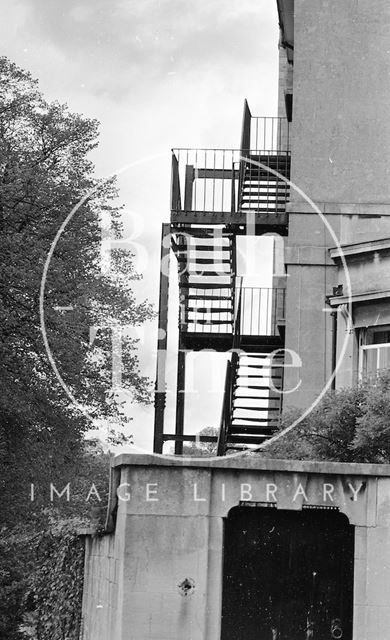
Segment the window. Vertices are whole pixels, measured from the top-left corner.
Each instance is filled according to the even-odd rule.
[[[371,327],[360,330],[359,342],[360,346],[359,353],[359,368],[361,378],[371,378],[375,377],[382,371],[386,369],[390,369],[390,325],[385,326]]]

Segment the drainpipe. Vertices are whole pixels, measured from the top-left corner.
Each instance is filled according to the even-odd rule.
[[[336,368],[337,356],[337,308],[330,313],[332,320],[332,334],[331,357],[331,370],[333,375]],[[333,392],[336,388],[336,377],[333,377],[331,385],[331,389]],[[325,303],[330,307],[330,296],[326,296]]]
[[[331,365],[332,369],[332,373],[336,370],[337,352],[337,309],[331,312],[332,322],[332,360]],[[332,378],[331,389],[333,392],[336,388],[336,376]]]

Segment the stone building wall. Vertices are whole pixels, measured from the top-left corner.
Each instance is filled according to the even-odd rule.
[[[83,633],[85,638],[96,640],[108,640],[116,637],[116,624],[120,617],[118,607],[119,599],[120,571],[123,560],[115,555],[116,540],[119,535],[107,534],[102,536],[86,535],[85,540],[85,568],[83,602]]]

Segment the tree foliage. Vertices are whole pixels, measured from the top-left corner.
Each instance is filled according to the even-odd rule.
[[[383,372],[375,382],[365,381],[353,387],[328,393],[315,409],[293,429],[264,451],[264,455],[270,457],[369,463],[390,463],[390,372]],[[282,419],[281,431],[299,416],[299,411],[288,411]]]
[[[212,457],[216,455],[217,449],[217,442],[204,442],[201,441],[197,442],[192,442],[183,445],[183,455],[191,457]],[[216,438],[218,437],[218,430],[213,427],[205,427],[199,432],[198,436],[212,436]],[[171,449],[171,454],[174,455],[174,446]]]
[[[44,313],[47,340],[57,368],[67,388],[93,419],[119,422],[123,419],[122,394],[112,389],[112,326],[134,327],[154,316],[149,302],[137,302],[131,288],[138,277],[130,252],[112,251],[110,271],[101,269],[101,218],[110,216],[113,239],[122,236],[122,215],[115,179],[97,181],[90,155],[98,143],[98,122],[71,112],[66,105],[46,101],[31,75],[2,56],[0,60],[0,343],[0,490],[2,497],[0,528],[2,534],[1,551],[9,555],[0,572],[0,637],[21,638],[17,623],[27,574],[37,569],[28,555],[30,540],[49,527],[47,512],[50,482],[61,488],[71,481],[74,494],[71,505],[59,504],[61,518],[86,516],[84,488],[103,471],[108,477],[107,462],[103,456],[85,455],[83,438],[91,423],[70,401],[49,363],[42,336],[39,300],[44,265],[58,231],[74,208],[78,208],[61,234],[52,256],[45,284]],[[122,346],[123,384],[130,402],[150,402],[151,383],[141,374],[137,357],[137,342],[125,333]],[[30,500],[30,483],[35,485],[35,500]]]
[[[121,251],[113,252],[111,273],[102,273],[100,261],[101,232],[100,219],[103,214],[110,215],[114,237],[120,237],[122,229],[121,208],[117,203],[117,190],[113,179],[100,183],[94,177],[89,154],[97,146],[98,122],[70,112],[66,105],[46,102],[32,77],[5,58],[0,58],[0,208],[1,272],[0,291],[1,347],[0,452],[2,465],[9,466],[23,458],[36,463],[34,467],[45,468],[49,477],[60,464],[71,461],[84,431],[90,426],[84,416],[73,407],[56,378],[48,361],[40,331],[39,294],[44,264],[53,241],[62,223],[84,195],[90,193],[90,197],[81,205],[64,231],[55,249],[47,276],[44,305],[48,342],[58,369],[65,383],[81,405],[95,418],[121,418],[121,409],[111,388],[111,325],[137,325],[150,318],[153,312],[148,303],[137,303],[132,292],[132,283],[138,276],[133,269],[132,256]],[[135,341],[128,338],[123,346],[123,379],[132,400],[148,402],[150,389],[149,381],[139,372]],[[103,327],[90,348],[91,327]]]

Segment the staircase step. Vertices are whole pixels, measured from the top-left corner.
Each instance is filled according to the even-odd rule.
[[[265,197],[269,199],[273,198],[278,199],[286,199],[289,195],[289,191],[279,187],[278,185],[275,186],[262,183],[253,183],[245,186],[242,192],[241,197],[246,197],[255,196],[260,198]]]
[[[241,388],[244,389],[254,389],[265,390],[269,390],[270,387],[266,385],[260,385],[262,386],[256,385],[257,386],[251,385],[243,385],[235,384],[234,387],[235,392],[236,390]]]
[[[257,365],[253,364],[244,364],[240,363],[239,366],[243,368],[252,369],[258,369],[260,370],[264,368],[270,368],[272,367],[268,367],[263,363]],[[282,365],[278,364],[272,366],[274,367],[278,368],[282,368]]]
[[[269,209],[274,210],[283,210],[288,202],[288,198],[279,198],[276,203],[268,199],[261,201],[255,198],[251,200],[240,201],[240,210],[245,209],[257,208],[265,211]]]
[[[273,165],[279,165],[283,164],[289,166],[290,164],[290,156],[284,153],[274,155],[265,155],[259,154],[261,155],[255,154],[249,156],[249,160],[254,161],[252,162],[247,162],[247,166],[256,166],[252,163],[254,162],[258,162],[262,164]]]
[[[190,312],[209,313],[213,314],[220,313],[232,313],[233,311],[232,307],[221,308],[213,307],[212,308],[208,307],[188,307],[187,306],[186,311]]]
[[[256,359],[260,359],[269,358],[271,354],[267,353],[244,353],[240,355],[243,358]],[[273,356],[273,360],[278,358],[283,359],[284,355],[285,354],[278,354],[278,353]],[[242,366],[247,366],[243,364]],[[252,365],[250,366],[254,366],[256,365]]]
[[[278,198],[273,198],[267,197],[261,198],[255,194],[254,193],[252,198],[248,198],[246,197],[240,200],[241,203],[253,203],[251,204],[259,203],[263,204],[268,203],[276,204],[285,202],[286,200],[287,199],[281,196]]]
[[[274,180],[263,179],[261,176],[254,176],[247,177],[243,183],[242,188],[245,191],[256,189],[261,189],[284,193],[288,192],[290,189],[289,185],[277,178]]]
[[[253,196],[257,196],[258,198],[265,197],[269,199],[273,198],[280,199],[287,199],[290,194],[289,190],[281,188],[277,185],[260,183],[254,183],[245,185],[241,194],[241,198],[246,197]]]
[[[283,154],[275,156],[267,155],[257,155],[249,156],[249,161],[247,161],[246,166],[247,167],[253,166],[257,166],[256,163],[263,164],[267,166],[283,165],[289,168],[290,164],[290,157]]]
[[[251,389],[256,390],[269,390],[270,387],[268,386],[249,385],[248,385],[245,385],[245,387],[237,387],[236,385],[235,390],[236,390],[239,388],[245,388],[245,390]]]
[[[235,400],[271,400],[280,401],[280,395],[276,396],[235,396]]]
[[[280,406],[273,407],[267,406],[262,407],[256,406],[252,407],[246,406],[238,406],[234,403],[234,408],[235,410],[256,411],[268,412],[269,411],[280,411]],[[244,419],[243,415],[242,417],[241,415],[241,419]]]
[[[251,207],[245,206],[240,206],[239,212],[243,213],[248,212],[266,213],[264,214],[271,213],[285,213],[286,209],[285,205],[284,207],[256,206]]]
[[[275,429],[265,430],[260,428],[256,430],[249,430],[243,429],[237,432],[232,432],[232,436],[229,438],[229,442],[233,442],[232,443],[240,441],[242,443],[249,441],[250,437],[256,437],[256,436],[265,440],[271,437],[275,433]],[[238,441],[239,434],[242,434],[243,438],[242,436]]]
[[[223,258],[219,259],[215,258],[204,258],[192,257],[187,254],[182,256],[178,256],[178,260],[181,264],[184,263],[193,263],[203,265],[210,265],[215,266],[219,264],[227,264],[227,265],[231,264],[231,260],[228,258]]]
[[[176,238],[184,238],[184,240],[189,238],[200,239],[211,238],[231,240],[232,234],[227,233],[224,231],[220,232],[222,228],[204,228],[194,227],[188,228],[188,226],[185,230],[181,229],[182,230],[176,232]],[[218,233],[214,232],[218,231]]]
[[[200,300],[204,302],[209,301],[207,300],[214,301],[221,301],[219,300],[226,301],[230,301],[232,300],[231,296],[221,296],[215,295],[217,296],[208,295],[204,296],[194,295],[188,294],[190,295],[186,296],[187,300]]]
[[[290,172],[290,167],[284,163],[277,163],[261,162],[260,164],[265,165],[261,167],[256,164],[252,163],[248,164],[245,169],[245,176],[252,173],[268,175],[275,175],[270,171],[269,173],[267,169],[270,169],[279,173],[284,177],[288,176]]]
[[[215,320],[195,319],[187,319],[186,323],[184,324],[203,325],[211,326],[220,325],[228,325],[232,324],[232,320],[227,319],[223,320]]]
[[[251,371],[257,370],[257,373],[244,373],[240,370],[243,368],[248,368],[243,365],[239,365],[240,369],[238,376],[242,377],[250,378],[259,377],[274,377],[274,374],[280,374],[279,377],[283,374],[283,366],[278,363],[263,363],[255,367],[251,367]],[[264,369],[270,370],[270,374],[264,373]]]
[[[235,423],[231,425],[234,426],[249,426],[251,425],[246,425],[246,422],[253,423],[273,423],[277,422],[274,417],[264,418],[261,417],[257,418],[245,418],[241,416],[237,418],[233,418],[233,419],[238,420],[244,421],[245,422]]]
[[[272,377],[268,375],[258,375],[257,378],[261,379],[261,381],[266,380],[270,380],[274,381],[278,380],[282,380],[284,378],[281,376],[272,376]],[[245,389],[246,387],[246,385],[241,383],[238,385],[238,389],[241,388]],[[246,376],[241,376],[244,377]]]
[[[188,250],[193,250],[197,249],[200,251],[206,250],[211,247],[212,249],[223,251],[231,248],[231,242],[226,242],[222,239],[214,237],[210,237],[206,238],[195,238],[196,242],[188,242],[180,248]]]
[[[265,424],[251,425],[239,424],[241,425],[232,425],[232,430],[233,428],[236,432],[240,432],[254,433],[258,432],[267,433],[273,432],[278,425],[276,422],[274,425]]]
[[[203,273],[191,273],[191,269],[187,267],[187,273],[188,277],[228,277],[233,278],[234,276],[230,272],[218,271],[207,271],[205,270],[201,272]]]
[[[270,185],[261,183],[253,183],[255,184],[246,185],[243,190],[241,198],[255,197],[260,198],[275,199],[284,199],[289,195],[289,191],[282,189],[277,186]]]
[[[267,436],[262,436],[258,435],[260,436],[251,436],[245,437],[245,443],[250,444],[256,445],[257,444],[261,444],[269,437]],[[245,449],[245,446],[234,447],[230,446],[235,443],[240,444],[244,443],[243,442],[243,438],[235,436],[230,436],[228,444],[227,442],[227,447],[230,449]]]
[[[244,175],[244,183],[250,176],[251,178],[255,177],[259,179],[263,178],[270,181],[277,181],[282,182],[286,184],[280,177],[268,171],[264,168],[258,167],[255,165],[253,165],[249,168],[248,166]],[[276,166],[269,166],[269,168],[279,173],[284,177],[288,178],[289,172],[286,171],[285,167],[281,167],[277,168]]]
[[[205,245],[207,246],[201,245],[190,245],[185,249],[181,250],[180,252],[176,252],[176,255],[182,254],[186,256],[189,251],[199,252],[222,252],[222,253],[226,252],[230,252],[230,245]]]
[[[208,290],[217,290],[230,289],[230,285],[225,283],[226,284],[206,283],[192,283],[182,282],[178,287],[185,289]]]
[[[285,166],[278,166],[280,167],[265,164],[265,167],[260,167],[253,165],[247,167],[245,171],[244,178],[244,182],[249,178],[255,177],[259,179],[270,181],[278,181],[287,184],[283,178],[289,179],[290,172],[288,168],[288,171]],[[266,167],[272,171],[268,171]],[[277,173],[273,173],[274,170]]]

